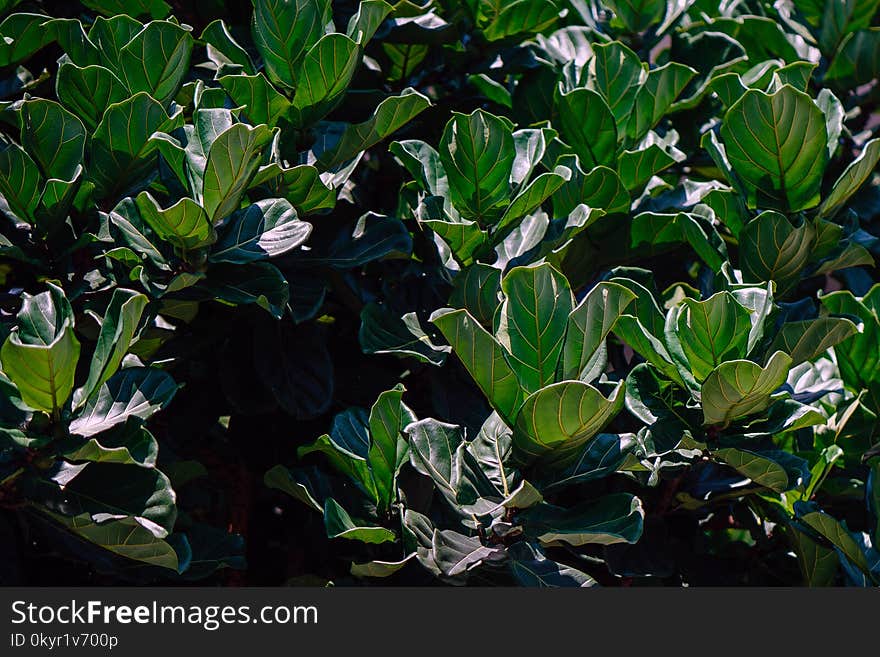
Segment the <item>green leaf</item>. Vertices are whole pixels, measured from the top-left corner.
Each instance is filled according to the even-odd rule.
[[[582,88],[559,95],[556,104],[559,117],[559,126],[564,139],[573,149],[585,167],[592,169],[597,166],[613,164],[617,150],[617,128],[614,116],[602,96],[594,91]]]
[[[768,350],[769,353],[784,351],[790,355],[794,366],[806,361],[811,361],[826,352],[828,348],[835,346],[859,332],[856,325],[848,319],[828,317],[822,317],[817,319],[784,323],[777,334]]]
[[[85,128],[80,120],[57,103],[43,99],[35,99],[23,102],[21,110],[21,137],[22,145],[34,158],[45,178],[52,178],[68,181],[75,176],[83,158],[86,136]]]
[[[483,35],[490,41],[497,41],[516,35],[540,32],[546,29],[558,20],[560,12],[554,1],[535,2],[531,0],[515,0],[509,3],[497,3],[497,13],[492,21],[484,28]]]
[[[106,65],[102,58],[102,53],[88,37],[81,22],[76,19],[54,19],[47,21],[45,16],[41,16],[42,21],[39,26],[47,37],[54,36],[63,50],[77,66]],[[95,20],[95,24],[105,19],[100,17]]]
[[[350,160],[395,132],[430,106],[429,98],[411,88],[407,88],[398,96],[394,96],[384,99],[376,108],[370,119],[360,123],[347,125],[338,142],[333,148],[323,152],[319,157],[317,163],[323,170],[329,170]]]
[[[203,178],[209,152],[212,144],[221,134],[231,128],[234,123],[234,117],[231,111],[224,108],[198,108],[193,115],[193,126],[184,125],[184,148],[176,150],[182,150],[183,158],[175,151],[164,148],[162,152],[166,159],[176,165],[186,163],[186,175],[182,179],[188,182],[195,198],[199,198],[202,191]],[[181,144],[175,140],[163,140],[160,145],[175,143]]]
[[[630,208],[631,200],[627,190],[616,171],[604,166],[597,167],[585,174],[576,166],[571,166],[572,176],[553,196],[554,211],[557,216],[570,214],[578,204],[584,204],[591,208],[604,209],[607,213],[628,212]],[[560,162],[565,163],[563,158]]]
[[[441,331],[475,382],[493,406],[508,424],[513,424],[513,419],[523,400],[523,394],[517,376],[505,357],[503,348],[499,342],[477,322],[467,310],[440,309],[431,315],[430,319]]]
[[[639,499],[626,493],[614,493],[569,509],[547,504],[536,506],[521,513],[523,529],[528,536],[537,538],[543,546],[578,546],[590,544],[609,545],[617,543],[635,543],[642,534],[644,512]]]
[[[546,588],[571,587],[589,587],[596,586],[597,582],[590,576],[569,566],[564,565],[548,559],[540,549],[525,541],[521,541],[511,546],[508,550],[511,572],[518,583],[523,586]]]
[[[727,190],[715,189],[701,199],[701,202],[712,208],[716,217],[734,236],[738,238],[742,228],[750,217],[741,196],[733,190]]]
[[[713,449],[712,454],[726,463],[743,475],[758,484],[777,492],[781,493],[793,487],[794,482],[790,482],[787,470],[784,466],[775,460],[763,454],[747,450],[731,448]]]
[[[252,124],[266,124],[270,126],[275,126],[280,118],[286,115],[291,106],[290,101],[273,87],[262,73],[254,75],[229,75],[221,77],[217,80],[236,105],[243,108],[243,112]]]
[[[67,61],[59,67],[56,79],[56,94],[61,102],[78,115],[88,129],[94,131],[109,106],[122,101],[129,95],[125,86],[111,71],[101,66],[79,67]]]
[[[493,266],[477,263],[460,272],[453,281],[453,290],[449,298],[449,303],[452,307],[466,310],[485,327],[491,327],[497,310],[500,304],[499,298],[501,290],[501,271]]]
[[[823,79],[832,82],[836,88],[847,86],[853,88],[869,82],[878,76],[880,72],[880,27],[872,27],[846,35],[834,56]]]
[[[453,503],[457,502],[460,471],[456,469],[456,458],[459,446],[463,444],[462,430],[459,426],[443,423],[430,418],[413,423],[406,428],[406,435],[410,448],[410,459],[414,468],[432,479],[442,494]]]
[[[588,63],[589,78],[592,88],[603,95],[613,115],[618,126],[624,126],[632,111],[635,100],[646,75],[638,55],[617,40],[609,43],[593,43],[593,57]]]
[[[363,578],[368,577],[382,578],[391,576],[400,570],[416,557],[416,553],[412,553],[400,561],[387,561],[375,560],[363,563],[352,563],[350,569],[350,574],[355,577]]]
[[[269,189],[271,196],[285,197],[297,210],[301,214],[306,214],[325,209],[332,209],[336,201],[336,192],[321,179],[321,175],[317,168],[311,165],[299,165],[289,168],[283,168],[273,164],[260,168],[251,182],[251,188],[263,184]]]
[[[804,221],[799,225],[795,225],[784,215],[770,210],[759,215],[745,226],[740,234],[740,264],[745,282],[760,283],[773,280],[777,285],[776,292],[777,296],[782,297],[796,285],[800,278],[800,273],[810,259],[816,238],[816,227],[812,222]]]
[[[423,329],[416,313],[407,313],[400,317],[376,303],[371,302],[365,305],[361,312],[361,324],[359,332],[359,342],[364,353],[369,354],[395,353],[413,357],[420,361],[439,366],[444,363],[451,348],[447,346],[436,345]]]
[[[352,39],[362,46],[372,39],[377,30],[383,22],[394,10],[392,6],[382,0],[364,0],[359,3],[358,11],[350,19],[346,32],[348,37]]]
[[[396,478],[400,468],[408,458],[408,446],[403,435],[403,429],[416,420],[414,413],[402,401],[402,396],[405,389],[401,384],[392,389],[381,393],[371,409],[369,418],[370,438],[370,447],[367,457],[376,487],[379,502],[377,511],[381,514],[389,508],[396,498]]]
[[[620,381],[608,399],[594,387],[579,381],[565,381],[547,386],[527,397],[517,415],[514,431],[514,454],[520,462],[527,463],[541,457],[564,464],[577,456],[579,450],[605,426],[622,408],[625,396],[619,393],[624,385]]]
[[[528,267],[515,267],[503,278],[501,285],[506,298],[501,307],[496,335],[499,342],[511,356],[509,361],[526,396],[554,381],[558,361],[561,353],[569,315],[573,306],[573,297],[566,278],[549,264]]]
[[[484,96],[489,100],[499,105],[512,109],[512,97],[510,91],[502,84],[483,73],[468,75],[468,82],[473,86]]]
[[[210,278],[202,285],[218,298],[235,305],[257,304],[278,320],[283,316],[289,299],[289,284],[277,267],[265,262],[253,262],[245,265],[219,264],[212,267]]]
[[[325,27],[332,19],[331,3],[327,0],[253,0],[254,10],[252,25],[252,34],[255,45],[263,61],[268,77],[274,82],[291,89],[296,88],[300,62],[310,48],[323,36]]]
[[[847,167],[834,184],[829,194],[822,203],[819,209],[819,217],[834,217],[845,204],[850,197],[868,180],[880,159],[880,139],[873,139],[864,146],[860,155]]]
[[[158,469],[112,463],[89,463],[84,466],[75,466],[79,471],[72,477],[65,477],[65,481],[44,481],[41,492],[47,497],[46,503],[49,508],[76,517],[86,513],[98,523],[131,517],[158,538],[166,538],[173,529],[177,517],[176,496],[169,479]]]
[[[825,116],[809,96],[786,84],[772,95],[758,90],[750,90],[726,112],[721,128],[721,133],[731,165],[746,189],[749,208],[765,207],[787,212],[795,212],[813,207],[819,203],[820,184],[828,158],[827,150],[828,134],[825,125]]]
[[[715,166],[722,175],[723,180],[730,184],[734,189],[739,197],[743,197],[747,197],[747,189],[734,170],[728,158],[725,146],[718,139],[715,131],[709,130],[704,133],[701,139],[701,147],[708,152]],[[745,206],[745,199],[742,198],[740,202]]]
[[[242,196],[259,168],[262,151],[271,141],[273,133],[266,125],[251,127],[244,124],[235,124],[218,135],[211,145],[204,171],[202,197],[202,204],[211,222],[215,224],[237,210]]]
[[[508,463],[512,445],[512,431],[504,422],[498,413],[493,411],[485,421],[475,439],[468,445],[468,449],[477,460],[483,472],[496,488],[506,496],[509,492],[511,486],[516,484],[517,473]]]
[[[635,151],[622,151],[618,159],[618,173],[621,181],[628,192],[632,193],[642,188],[654,175],[658,174],[675,163],[675,159],[655,142],[648,146]]]
[[[524,187],[536,169],[540,164],[547,150],[547,143],[553,141],[557,135],[554,129],[547,127],[542,128],[529,128],[517,130],[512,133],[516,153],[510,178],[512,189],[518,192]]]
[[[560,368],[560,380],[580,380],[586,366],[597,350],[614,327],[618,319],[636,296],[632,291],[614,282],[599,282],[583,299],[569,315]]]
[[[355,521],[333,498],[326,498],[324,509],[324,520],[328,538],[341,538],[359,541],[370,544],[379,544],[396,540],[394,532],[383,527],[365,525],[359,521]]]
[[[85,63],[78,62],[79,56],[70,55],[76,65],[98,64],[112,71],[122,80],[122,73],[119,69],[121,50],[145,27],[140,21],[120,13],[109,18],[97,17],[89,30],[87,51],[91,46],[97,50],[97,57],[87,57]],[[78,51],[80,43],[76,45]],[[98,61],[91,62],[92,58]],[[65,48],[69,53],[69,48]]]
[[[128,197],[122,200],[109,214],[109,220],[115,232],[117,230],[121,242],[138,258],[156,269],[169,272],[171,268],[159,248],[160,243],[152,237],[152,232],[145,224],[136,206],[134,199]]]
[[[470,571],[485,563],[503,560],[506,556],[504,548],[491,546],[484,546],[479,538],[466,536],[452,530],[438,530],[434,529],[431,538],[431,554],[437,573],[452,578],[464,576]]]
[[[615,434],[607,434],[601,433],[591,440],[576,461],[562,471],[553,471],[547,475],[548,483],[542,482],[542,490],[546,492],[567,486],[585,483],[602,478],[616,471],[623,463],[636,443],[630,438]]]
[[[88,438],[125,421],[130,417],[146,419],[168,404],[176,392],[177,386],[173,380],[167,373],[153,368],[139,367],[132,367],[118,371],[99,387],[87,400],[78,417],[70,423],[70,432]]]
[[[723,361],[746,357],[747,343],[751,327],[750,312],[738,302],[734,296],[728,292],[719,292],[703,302],[685,298],[679,308],[675,325],[677,335],[689,367],[697,380],[702,381]]]
[[[336,106],[346,91],[360,60],[361,50],[357,43],[344,35],[335,33],[325,35],[310,49],[303,60],[297,79],[297,86],[293,101],[293,123],[298,127],[306,127],[320,120]]]
[[[90,365],[89,374],[86,383],[75,392],[73,399],[74,408],[78,408],[90,397],[92,393],[116,372],[129,348],[149,299],[145,295],[122,288],[116,288],[113,293],[102,321],[100,331]]]
[[[381,47],[390,64],[386,73],[387,80],[391,82],[405,81],[415,72],[430,52],[430,46],[426,44],[391,43],[383,41]],[[469,81],[473,82],[469,76]]]
[[[476,458],[467,448],[461,427],[440,422],[431,418],[409,424],[405,431],[410,447],[410,462],[417,471],[431,478],[438,489],[453,509],[466,514],[482,514],[498,507],[484,498],[493,497],[498,501],[498,492],[481,468]]]
[[[786,84],[790,85],[799,91],[807,92],[809,88],[809,83],[817,64],[812,62],[796,61],[774,71],[774,85],[780,87]]]
[[[307,253],[297,254],[296,263],[306,265],[320,265],[342,270],[360,266],[370,262],[390,258],[408,257],[412,249],[412,240],[408,230],[399,219],[368,212],[360,217],[351,230],[340,231],[336,238],[325,253],[313,256]]]
[[[50,512],[46,513],[56,522],[87,541],[125,558],[178,572],[179,564],[178,555],[170,544],[146,529],[133,518],[126,518],[99,523],[94,521],[88,513],[72,517]]]
[[[647,327],[640,318],[630,315],[620,315],[613,331],[637,353],[671,380],[677,382],[683,387],[688,387],[686,382],[679,370],[675,365],[666,345]]]
[[[62,451],[64,458],[73,462],[82,461],[128,465],[136,465],[149,468],[155,467],[158,454],[158,442],[137,420],[123,425],[118,425],[111,430],[82,442],[77,439],[77,443]]]
[[[313,491],[317,488],[309,477],[309,471],[303,468],[289,469],[281,465],[276,465],[264,474],[264,482],[267,487],[283,491],[316,511],[323,513],[323,505],[318,501]]]
[[[209,258],[213,262],[245,263],[270,257],[278,256],[291,251],[305,242],[312,230],[311,224],[299,220],[293,206],[286,199],[264,199],[237,211],[231,216]]]
[[[805,533],[791,526],[789,534],[804,578],[805,585],[813,587],[824,586],[831,586],[840,566],[838,555],[833,549],[820,545]]]
[[[477,222],[464,220],[452,222],[439,220],[425,219],[420,223],[430,229],[446,242],[457,261],[466,266],[472,264],[476,254],[484,248],[488,240],[488,232],[481,229]]]
[[[497,219],[507,202],[509,194],[509,182],[515,156],[512,132],[507,122],[482,110],[476,110],[469,115],[455,113],[453,118],[447,124],[441,139],[439,158],[448,179],[452,203],[464,218],[484,223]]]
[[[629,33],[634,34],[642,32],[655,23],[659,22],[666,8],[666,0],[609,0],[607,3],[624,25]]]
[[[182,110],[169,117],[161,104],[142,91],[121,102],[110,106],[95,130],[92,139],[91,164],[88,172],[96,186],[98,198],[106,198],[140,183],[154,174],[157,144],[151,137],[156,132],[169,132],[183,124]]]
[[[313,444],[300,447],[296,454],[301,458],[308,454],[316,452],[324,454],[336,470],[349,478],[355,483],[373,500],[377,502],[379,498],[374,477],[368,461],[370,448],[369,417],[365,409],[354,407],[337,414],[334,418],[330,433],[320,436]]]
[[[0,142],[0,194],[11,212],[21,221],[29,223],[34,222],[34,215],[39,203],[42,178],[38,166],[28,154],[19,146],[10,142]]]
[[[814,506],[809,504],[797,503],[795,509],[797,519],[817,534],[828,541],[856,566],[864,572],[869,574],[870,570],[864,553],[843,524],[832,516],[822,511],[813,510]]]
[[[119,55],[119,69],[131,93],[147,92],[164,106],[175,96],[184,78],[190,71],[189,65],[193,42],[189,29],[175,23],[166,21],[151,21],[121,49]]]
[[[841,101],[828,89],[822,89],[814,102],[824,115],[827,135],[827,148],[829,159],[833,157],[839,145],[839,140],[843,129],[843,125],[846,111]]]
[[[718,424],[726,426],[732,421],[765,410],[771,402],[770,395],[785,382],[791,365],[791,358],[783,352],[776,352],[771,357],[764,368],[754,362],[743,360],[727,361],[718,366],[704,381],[701,388],[701,399],[705,424]]]
[[[681,383],[676,384],[671,377],[663,377],[659,368],[652,367],[650,362],[638,364],[626,377],[626,407],[635,416],[649,427],[654,441],[669,441],[671,447],[677,446],[685,432],[692,431],[691,427],[699,424],[692,409],[687,406],[692,388]]]
[[[869,26],[880,5],[880,0],[841,0],[837,2],[826,2],[824,11],[819,28],[819,45],[823,53],[829,55],[834,53],[844,35]]]
[[[157,202],[147,191],[140,193],[136,199],[136,203],[143,219],[159,238],[171,244],[184,253],[213,243],[217,237],[202,207],[190,198],[183,198],[172,206],[166,209],[160,208]]]
[[[423,188],[428,190],[431,195],[444,197],[444,206],[449,193],[448,180],[439,153],[429,145],[419,140],[407,140],[400,142],[393,142],[389,147],[389,151],[397,157],[400,162],[420,184]]]
[[[543,502],[543,496],[540,491],[526,480],[521,480],[516,488],[508,494],[503,499],[496,508],[515,509],[524,509],[529,508]]]
[[[626,127],[628,136],[633,140],[637,141],[657,125],[697,72],[691,67],[673,62],[669,62],[663,66],[653,69],[649,72],[644,84],[640,87],[634,101],[633,110]]]
[[[15,13],[5,18],[0,25],[0,67],[6,67],[24,61],[56,39],[55,30],[55,21],[50,20],[50,17],[43,14],[25,13]]]
[[[200,37],[201,41],[205,42],[209,56],[215,63],[219,61],[241,67],[241,69],[245,75],[253,75],[255,70],[249,54],[233,37],[224,21],[219,19],[212,22],[205,28]]]
[[[75,371],[80,351],[80,345],[73,331],[74,319],[70,305],[61,289],[50,283],[49,291],[33,296],[24,293],[22,307],[17,316],[19,329],[9,335],[0,350],[0,359],[5,373],[16,385],[23,401],[32,408],[58,416],[73,388]]]
[[[880,378],[880,323],[877,312],[878,305],[876,301],[871,306],[870,299],[877,299],[880,288],[876,285],[862,298],[857,300],[850,291],[837,291],[820,297],[821,303],[833,315],[847,315],[860,318],[862,322],[861,331],[835,346],[834,352],[843,378],[849,387],[857,392],[861,387]]]

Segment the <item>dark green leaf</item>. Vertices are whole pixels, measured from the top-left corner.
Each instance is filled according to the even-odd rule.
[[[507,203],[509,191],[509,179],[512,171],[515,152],[510,126],[503,120],[481,110],[476,110],[471,115],[456,114],[446,127],[441,139],[440,160],[448,178],[453,204],[463,217],[481,222],[490,222],[500,217],[501,208]]]
[[[625,396],[621,394],[622,383],[618,384],[608,399],[596,388],[580,381],[564,381],[545,387],[526,398],[517,416],[514,432],[514,446],[517,459],[523,462],[528,462],[538,458],[545,458],[566,465],[577,457],[581,448],[603,428],[622,408]]]
[[[457,310],[441,309],[433,314],[430,319],[441,331],[471,376],[492,405],[511,426],[524,396],[514,371],[505,356],[502,345],[474,319],[467,310]]]
[[[706,379],[702,386],[702,403],[705,423],[726,425],[732,421],[764,410],[770,405],[770,394],[785,382],[792,359],[784,352],[775,352],[764,368],[750,361],[741,360],[727,361],[718,366]]]
[[[253,0],[254,10],[252,25],[252,32],[254,43],[263,60],[268,76],[272,81],[293,89],[297,86],[299,65],[306,52],[323,36],[325,27],[331,19],[331,3],[326,0]]]
[[[569,316],[573,306],[573,297],[566,278],[551,266],[544,264],[530,267],[516,267],[503,277],[501,284],[505,299],[501,307],[496,335],[498,341],[510,356],[509,361],[516,374],[521,388],[527,396],[555,380],[557,364],[561,354]]]
[[[588,89],[576,89],[559,96],[556,104],[559,115],[560,127],[563,139],[572,147],[583,165],[589,169],[602,165],[613,164],[617,148],[617,129],[614,116],[601,95]]]
[[[82,162],[86,138],[85,128],[79,119],[57,103],[42,99],[33,99],[22,104],[21,117],[22,130],[21,135],[22,145],[34,158],[45,178],[54,178],[67,181],[73,178]]]
[[[80,344],[73,332],[74,318],[70,305],[61,289],[49,283],[49,291],[33,296],[25,294],[22,307],[18,314],[18,330],[9,335],[0,350],[0,356],[5,374],[15,383],[23,401],[31,407],[57,416],[73,389],[75,371],[80,352]]]
[[[325,526],[328,538],[341,538],[373,544],[382,543],[395,540],[396,536],[393,532],[383,527],[375,526],[370,526],[355,520],[332,498],[326,498],[324,509]]]
[[[786,84],[773,94],[751,89],[727,111],[721,129],[721,134],[730,163],[747,190],[747,203],[750,208],[764,207],[793,212],[813,207],[819,203],[819,189],[827,158],[828,134],[825,125],[825,117],[810,97]]]
[[[60,101],[78,115],[79,117],[90,130],[94,130],[103,117],[105,111],[110,105],[123,101],[128,95],[126,88],[116,75],[102,66],[89,66],[81,68],[69,62],[60,66],[56,79],[56,93]]]
[[[264,199],[232,214],[212,251],[209,260],[216,262],[245,263],[283,254],[303,244],[311,232],[311,224],[299,220],[295,210],[286,199]]]
[[[127,289],[117,288],[113,293],[101,324],[101,328],[92,358],[86,383],[74,393],[73,403],[76,408],[82,405],[94,391],[111,377],[119,367],[132,342],[148,300],[146,296]]]
[[[119,51],[119,69],[131,93],[146,92],[165,106],[176,94],[184,78],[188,73],[193,40],[189,30],[175,23],[166,21],[152,21]]]
[[[544,504],[522,512],[523,527],[526,535],[537,538],[543,546],[569,545],[576,546],[590,544],[608,545],[618,543],[635,543],[641,535],[644,513],[639,499],[625,493],[614,493],[595,500],[584,503],[570,509]]]
[[[70,425],[70,432],[86,437],[95,435],[125,421],[130,417],[146,419],[170,402],[178,387],[167,373],[153,368],[133,367],[118,371],[96,390],[87,400],[79,415]]]

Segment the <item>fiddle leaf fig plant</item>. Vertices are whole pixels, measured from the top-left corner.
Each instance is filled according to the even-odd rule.
[[[181,555],[186,539],[179,536],[172,540],[177,512],[175,493],[168,477],[156,467],[158,444],[143,423],[172,400],[178,387],[170,376],[159,369],[125,362],[129,346],[139,330],[147,299],[143,294],[121,288],[115,289],[106,309],[84,382],[76,388],[77,364],[83,355],[71,306],[61,288],[49,282],[47,291],[33,296],[25,295],[15,326],[0,350],[0,361],[7,403],[3,413],[4,495],[18,497],[28,509],[83,540],[90,541],[114,553],[143,563],[182,572],[188,567]]]

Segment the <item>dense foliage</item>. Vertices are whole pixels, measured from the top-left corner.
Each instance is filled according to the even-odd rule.
[[[82,0],[78,2],[0,1],[0,581],[7,583],[493,584],[534,586],[755,584],[880,585],[880,248],[880,0],[340,0],[253,0],[252,6],[215,0]]]

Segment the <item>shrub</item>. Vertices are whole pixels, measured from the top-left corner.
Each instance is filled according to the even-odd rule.
[[[880,17],[877,1],[624,2],[521,0],[515,2],[254,0],[251,8],[205,2],[83,0],[71,3],[3,2],[0,26],[0,284],[0,534],[4,535],[4,581],[34,583],[201,582],[573,586],[631,584],[880,585],[880,358],[878,64]]]

